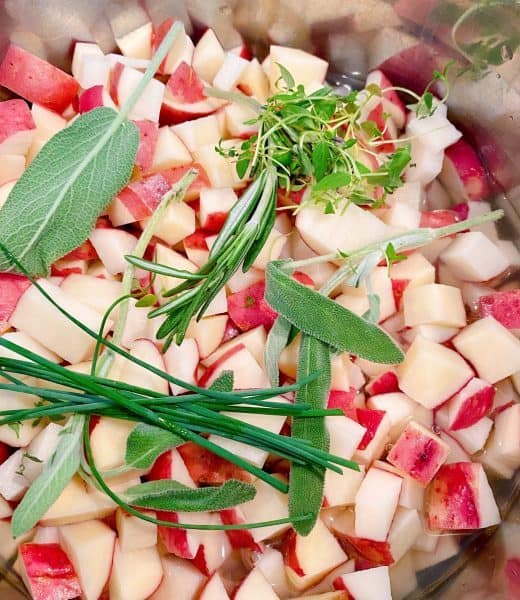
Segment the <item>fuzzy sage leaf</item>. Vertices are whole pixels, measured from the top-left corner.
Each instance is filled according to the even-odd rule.
[[[386,364],[400,363],[403,359],[403,353],[397,345],[383,330],[315,291],[298,283],[281,268],[284,263],[280,261],[273,261],[268,264],[266,275],[266,285],[265,298],[269,305],[299,330],[312,336],[340,351],[346,351],[371,361]]]
[[[139,423],[130,433],[126,443],[125,468],[142,469],[147,469],[151,468],[157,458],[164,452],[186,442],[183,438],[173,433],[157,427],[143,423]]]
[[[218,487],[190,488],[174,480],[161,480],[144,483],[127,489],[123,496],[124,502],[137,507],[164,511],[181,512],[201,512],[223,510],[243,503],[252,500],[256,494],[256,490],[252,485],[236,480],[230,480]]]
[[[16,257],[26,272],[34,276],[46,276],[52,263],[82,243],[88,236],[99,214],[130,178],[138,146],[139,136],[137,127],[126,118],[182,28],[177,22],[165,37],[139,84],[119,112],[109,108],[97,108],[81,116],[70,126],[59,132],[45,145],[13,188],[0,212],[0,238],[5,246]],[[0,272],[13,269],[12,260],[0,250]]]
[[[264,354],[264,358],[267,374],[270,380],[271,385],[276,386],[279,384],[279,360],[281,353],[287,344],[291,333],[292,326],[290,322],[279,315],[268,334]]]
[[[293,525],[297,532],[302,535],[308,535],[312,529],[318,517],[322,504],[325,468],[317,466],[310,467],[303,465],[292,464],[290,473],[289,490],[289,517],[293,519],[310,513],[312,517],[304,521],[294,520]],[[296,396],[296,401],[305,403],[316,409],[325,408],[331,381],[331,355],[330,348],[317,338],[304,334],[301,339],[298,367],[298,380],[313,372],[321,371],[320,376],[299,390]],[[304,440],[311,443],[314,447],[327,452],[330,444],[324,417],[301,418],[295,417],[292,423],[292,437]]]
[[[17,537],[25,533],[35,526],[40,519],[58,498],[63,490],[77,471],[80,465],[81,443],[84,419],[83,415],[75,415],[61,434],[59,443],[51,459],[47,462],[38,478],[34,481],[15,510],[12,519],[12,536]]]
[[[180,436],[161,428],[143,423],[138,423],[130,433],[127,439],[124,470],[137,469],[149,469],[161,454],[186,442],[186,440]],[[231,392],[233,388],[233,371],[224,371],[213,383],[210,387],[214,390],[224,392]]]

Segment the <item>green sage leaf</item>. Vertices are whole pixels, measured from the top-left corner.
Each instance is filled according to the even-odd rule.
[[[139,422],[130,433],[126,441],[125,469],[149,469],[160,455],[169,450],[183,444],[186,440],[179,436],[158,427]]]
[[[150,509],[177,512],[196,512],[217,511],[236,506],[253,499],[256,493],[254,486],[237,480],[229,480],[217,487],[190,488],[174,480],[161,480],[144,483],[127,489],[123,496],[125,502],[131,505]]]
[[[302,521],[298,520],[293,520],[293,526],[300,535],[308,535],[314,526],[322,506],[325,471],[325,467],[292,464],[289,483],[289,515],[291,520],[311,513],[311,518]],[[296,398],[297,402],[308,404],[311,409],[321,409],[326,406],[331,380],[331,355],[330,348],[321,341],[308,335],[303,335],[301,340],[298,365],[298,379],[302,378],[317,371],[321,371],[320,376],[301,388],[297,393]],[[314,447],[327,452],[329,448],[329,438],[324,417],[300,418],[294,416],[292,424],[292,437],[307,441]]]
[[[288,343],[292,327],[291,323],[282,317],[280,315],[275,321],[271,329],[268,334],[264,354],[264,359],[266,370],[272,386],[279,386],[279,360],[281,353]]]
[[[62,432],[56,449],[50,460],[46,463],[41,474],[34,481],[13,513],[11,524],[13,536],[17,537],[27,532],[38,523],[41,518],[58,498],[79,468],[81,455],[81,444],[84,420],[84,416],[78,414],[72,417],[68,425]]]
[[[15,185],[0,213],[0,237],[5,245],[31,275],[40,276],[47,275],[51,264],[79,245],[88,237],[100,212],[107,207],[111,200],[128,181],[131,175],[139,140],[137,127],[129,121],[124,121],[113,127],[119,121],[117,112],[109,108],[97,108],[83,115],[70,126],[57,133],[42,149]],[[0,252],[0,271],[7,271],[13,266],[7,256]]]
[[[164,38],[141,80],[119,112],[109,108],[98,108],[82,115],[70,126],[57,133],[45,145],[13,188],[0,212],[0,239],[9,252],[16,257],[26,273],[35,276],[46,276],[52,263],[82,243],[88,236],[99,214],[128,181],[131,175],[139,141],[138,128],[126,118],[169,50],[174,40],[182,30],[181,23],[175,23]],[[5,252],[0,251],[0,271],[9,271],[14,267]]]
[[[268,264],[266,275],[266,285],[265,298],[269,305],[293,325],[303,332],[315,337],[338,350],[345,351],[374,362],[390,364],[400,363],[404,358],[403,353],[395,341],[376,325],[368,322],[344,307],[315,291],[298,283],[282,269],[283,261],[273,261]]]

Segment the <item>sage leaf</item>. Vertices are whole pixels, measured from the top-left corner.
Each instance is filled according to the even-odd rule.
[[[183,438],[161,428],[143,423],[138,423],[130,433],[126,441],[125,469],[149,469],[160,455],[169,450],[185,443]]]
[[[81,456],[81,444],[84,420],[84,416],[75,414],[61,434],[56,450],[50,459],[45,465],[42,472],[32,484],[14,511],[11,524],[13,536],[17,537],[29,531],[41,518],[58,498],[79,468]]]
[[[280,315],[275,321],[271,329],[268,334],[264,354],[264,360],[268,377],[272,386],[275,387],[279,385],[279,360],[281,353],[288,343],[292,327],[291,323],[282,317]]]
[[[156,510],[178,512],[202,512],[223,510],[252,500],[257,492],[253,485],[236,480],[229,480],[220,486],[199,488],[190,488],[174,480],[158,480],[144,483],[127,489],[123,496],[125,502],[134,506]]]
[[[280,78],[283,80],[287,87],[288,88],[290,89],[295,87],[295,81],[292,75],[288,69],[281,64],[280,63],[276,63],[280,70],[281,76]]]
[[[180,23],[175,23],[166,35],[150,63],[143,77],[119,112],[109,108],[98,108],[82,115],[70,126],[59,132],[48,141],[13,188],[0,212],[0,239],[9,252],[15,256],[25,272],[33,276],[46,276],[52,263],[82,243],[88,236],[99,214],[130,178],[139,142],[138,128],[126,118],[136,103],[182,28]],[[5,252],[0,251],[0,272],[13,269],[12,262]]]
[[[322,506],[325,467],[292,464],[290,473],[289,488],[289,516],[293,521],[294,528],[301,535],[308,535],[314,526]],[[321,341],[308,335],[303,335],[301,340],[297,373],[298,380],[318,371],[322,371],[318,377],[300,389],[296,395],[296,402],[309,404],[310,409],[320,409],[325,408],[331,383],[331,352],[329,347]],[[294,417],[292,424],[292,437],[307,441],[314,447],[327,452],[329,448],[329,438],[324,417],[311,417],[304,418]],[[310,513],[313,517],[303,520],[294,520]]]
[[[376,325],[369,322],[321,294],[299,283],[292,278],[281,268],[285,264],[281,261],[272,261],[267,266],[265,298],[269,305],[299,330],[313,336],[336,349],[349,352],[364,359],[383,364],[397,364],[403,360],[403,352],[390,336]]]
[[[47,276],[51,264],[82,243],[89,235],[99,214],[130,178],[139,140],[137,127],[129,121],[119,122],[114,131],[114,124],[119,121],[117,112],[109,108],[98,108],[83,115],[70,126],[57,133],[42,149],[15,185],[0,213],[0,238],[9,251],[16,256],[27,272],[34,276]],[[8,271],[12,266],[10,259],[0,251],[0,271]]]
[[[133,469],[142,469],[146,470],[152,467],[157,458],[165,452],[187,442],[182,437],[158,427],[139,422],[130,433],[127,439],[126,445],[125,462],[123,472]],[[234,377],[232,371],[224,371],[212,384],[210,388],[217,391],[226,392],[231,392],[233,389]]]

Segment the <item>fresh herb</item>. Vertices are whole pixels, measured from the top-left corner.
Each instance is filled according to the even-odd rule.
[[[268,264],[266,275],[266,288],[265,297],[268,304],[299,330],[322,341],[338,351],[346,351],[373,362],[395,364],[402,361],[403,353],[393,340],[377,326],[366,321],[354,313],[316,291],[300,284],[288,275],[285,269],[292,269],[294,263],[290,261],[274,261]]]
[[[160,480],[148,482],[134,486],[126,490],[122,497],[126,503],[142,508],[162,511],[183,512],[196,512],[217,511],[236,506],[253,499],[256,493],[255,489],[252,485],[236,480],[229,480],[217,487],[190,488],[174,480]]]
[[[146,423],[138,423],[129,435],[126,443],[125,466],[125,470],[136,469],[148,469],[152,467],[156,459],[166,451],[182,444],[186,441],[178,435],[164,430],[158,427],[145,424]]]
[[[195,316],[200,319],[211,302],[233,274],[241,267],[244,271],[248,270],[262,249],[274,223],[276,203],[276,179],[272,169],[267,169],[254,181],[231,210],[227,220],[212,247],[207,263],[193,275],[130,256],[126,257],[129,263],[154,273],[183,278],[184,282],[162,295],[172,299],[149,313],[150,318],[166,315],[166,319],[158,329],[157,338],[166,340],[165,344],[166,348],[174,341],[181,343],[191,319]]]
[[[31,485],[14,512],[12,518],[12,532],[14,537],[18,537],[35,526],[40,519],[56,500],[80,466],[81,446],[81,441],[84,419],[83,415],[74,415],[70,420],[66,430],[69,435],[62,435],[55,452],[51,458],[45,465],[42,472]]]
[[[44,146],[13,188],[0,212],[0,238],[9,251],[16,256],[27,272],[35,276],[46,276],[52,263],[82,243],[89,235],[99,214],[128,181],[131,175],[139,139],[137,127],[126,119],[182,28],[178,22],[168,32],[140,82],[124,106],[117,112],[109,108],[98,108],[82,115],[70,126],[59,132]],[[5,252],[0,252],[0,271],[10,271],[14,266]]]
[[[272,385],[279,385],[279,361],[281,353],[288,343],[292,327],[291,323],[279,315],[268,334],[264,354],[264,360],[267,374]]]
[[[500,65],[512,59],[514,54],[520,46],[520,37],[516,21],[518,6],[518,0],[483,0],[472,4],[465,10],[453,5],[448,5],[444,7],[449,24],[453,24],[451,30],[451,40],[453,45],[464,58],[468,64],[459,71],[458,76],[468,73],[475,79],[480,79],[489,73],[489,67]],[[441,11],[443,7],[439,7],[437,13],[440,19],[443,15]],[[464,35],[459,37],[459,31],[465,26]],[[468,31],[473,39],[469,42]]]
[[[323,467],[309,467],[305,465],[292,465],[290,473],[289,502],[289,515],[297,532],[303,535],[308,535],[314,526],[322,506],[325,471]],[[301,340],[298,367],[298,377],[304,377],[319,368],[320,376],[296,394],[296,401],[306,403],[317,409],[326,406],[331,380],[331,354],[330,349],[326,344],[314,337],[303,335]],[[318,417],[303,420],[295,417],[292,423],[291,435],[293,439],[300,439],[323,451],[327,452],[329,447],[329,438],[324,417]],[[296,519],[310,513],[312,518],[302,521]]]

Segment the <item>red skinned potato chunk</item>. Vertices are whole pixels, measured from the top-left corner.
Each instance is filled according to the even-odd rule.
[[[48,544],[23,544],[20,548],[20,555],[22,563],[22,575],[34,600],[49,600],[53,599],[66,600],[77,598],[82,592],[78,578],[68,557],[57,543]]]
[[[505,327],[509,329],[520,329],[520,289],[497,291],[492,294],[481,296],[479,300],[479,314],[481,318],[491,316],[501,323]]]
[[[62,113],[71,103],[73,99],[78,93],[79,85],[73,77],[47,62],[17,46],[11,44],[0,66],[0,84],[31,102],[35,102],[58,113]]]
[[[266,302],[264,298],[265,290],[265,282],[262,281],[252,285],[245,289],[228,296],[228,311],[231,318],[236,325],[244,332],[262,325],[267,329],[270,329],[276,318],[277,314]]]
[[[8,273],[0,273],[0,333],[5,332],[10,326],[8,322],[17,305],[18,301],[27,288],[32,284],[25,276]]]
[[[204,89],[203,84],[192,67],[183,61],[171,75],[167,83],[167,87],[170,91],[173,97],[177,100],[184,103],[193,103],[205,100]]]

